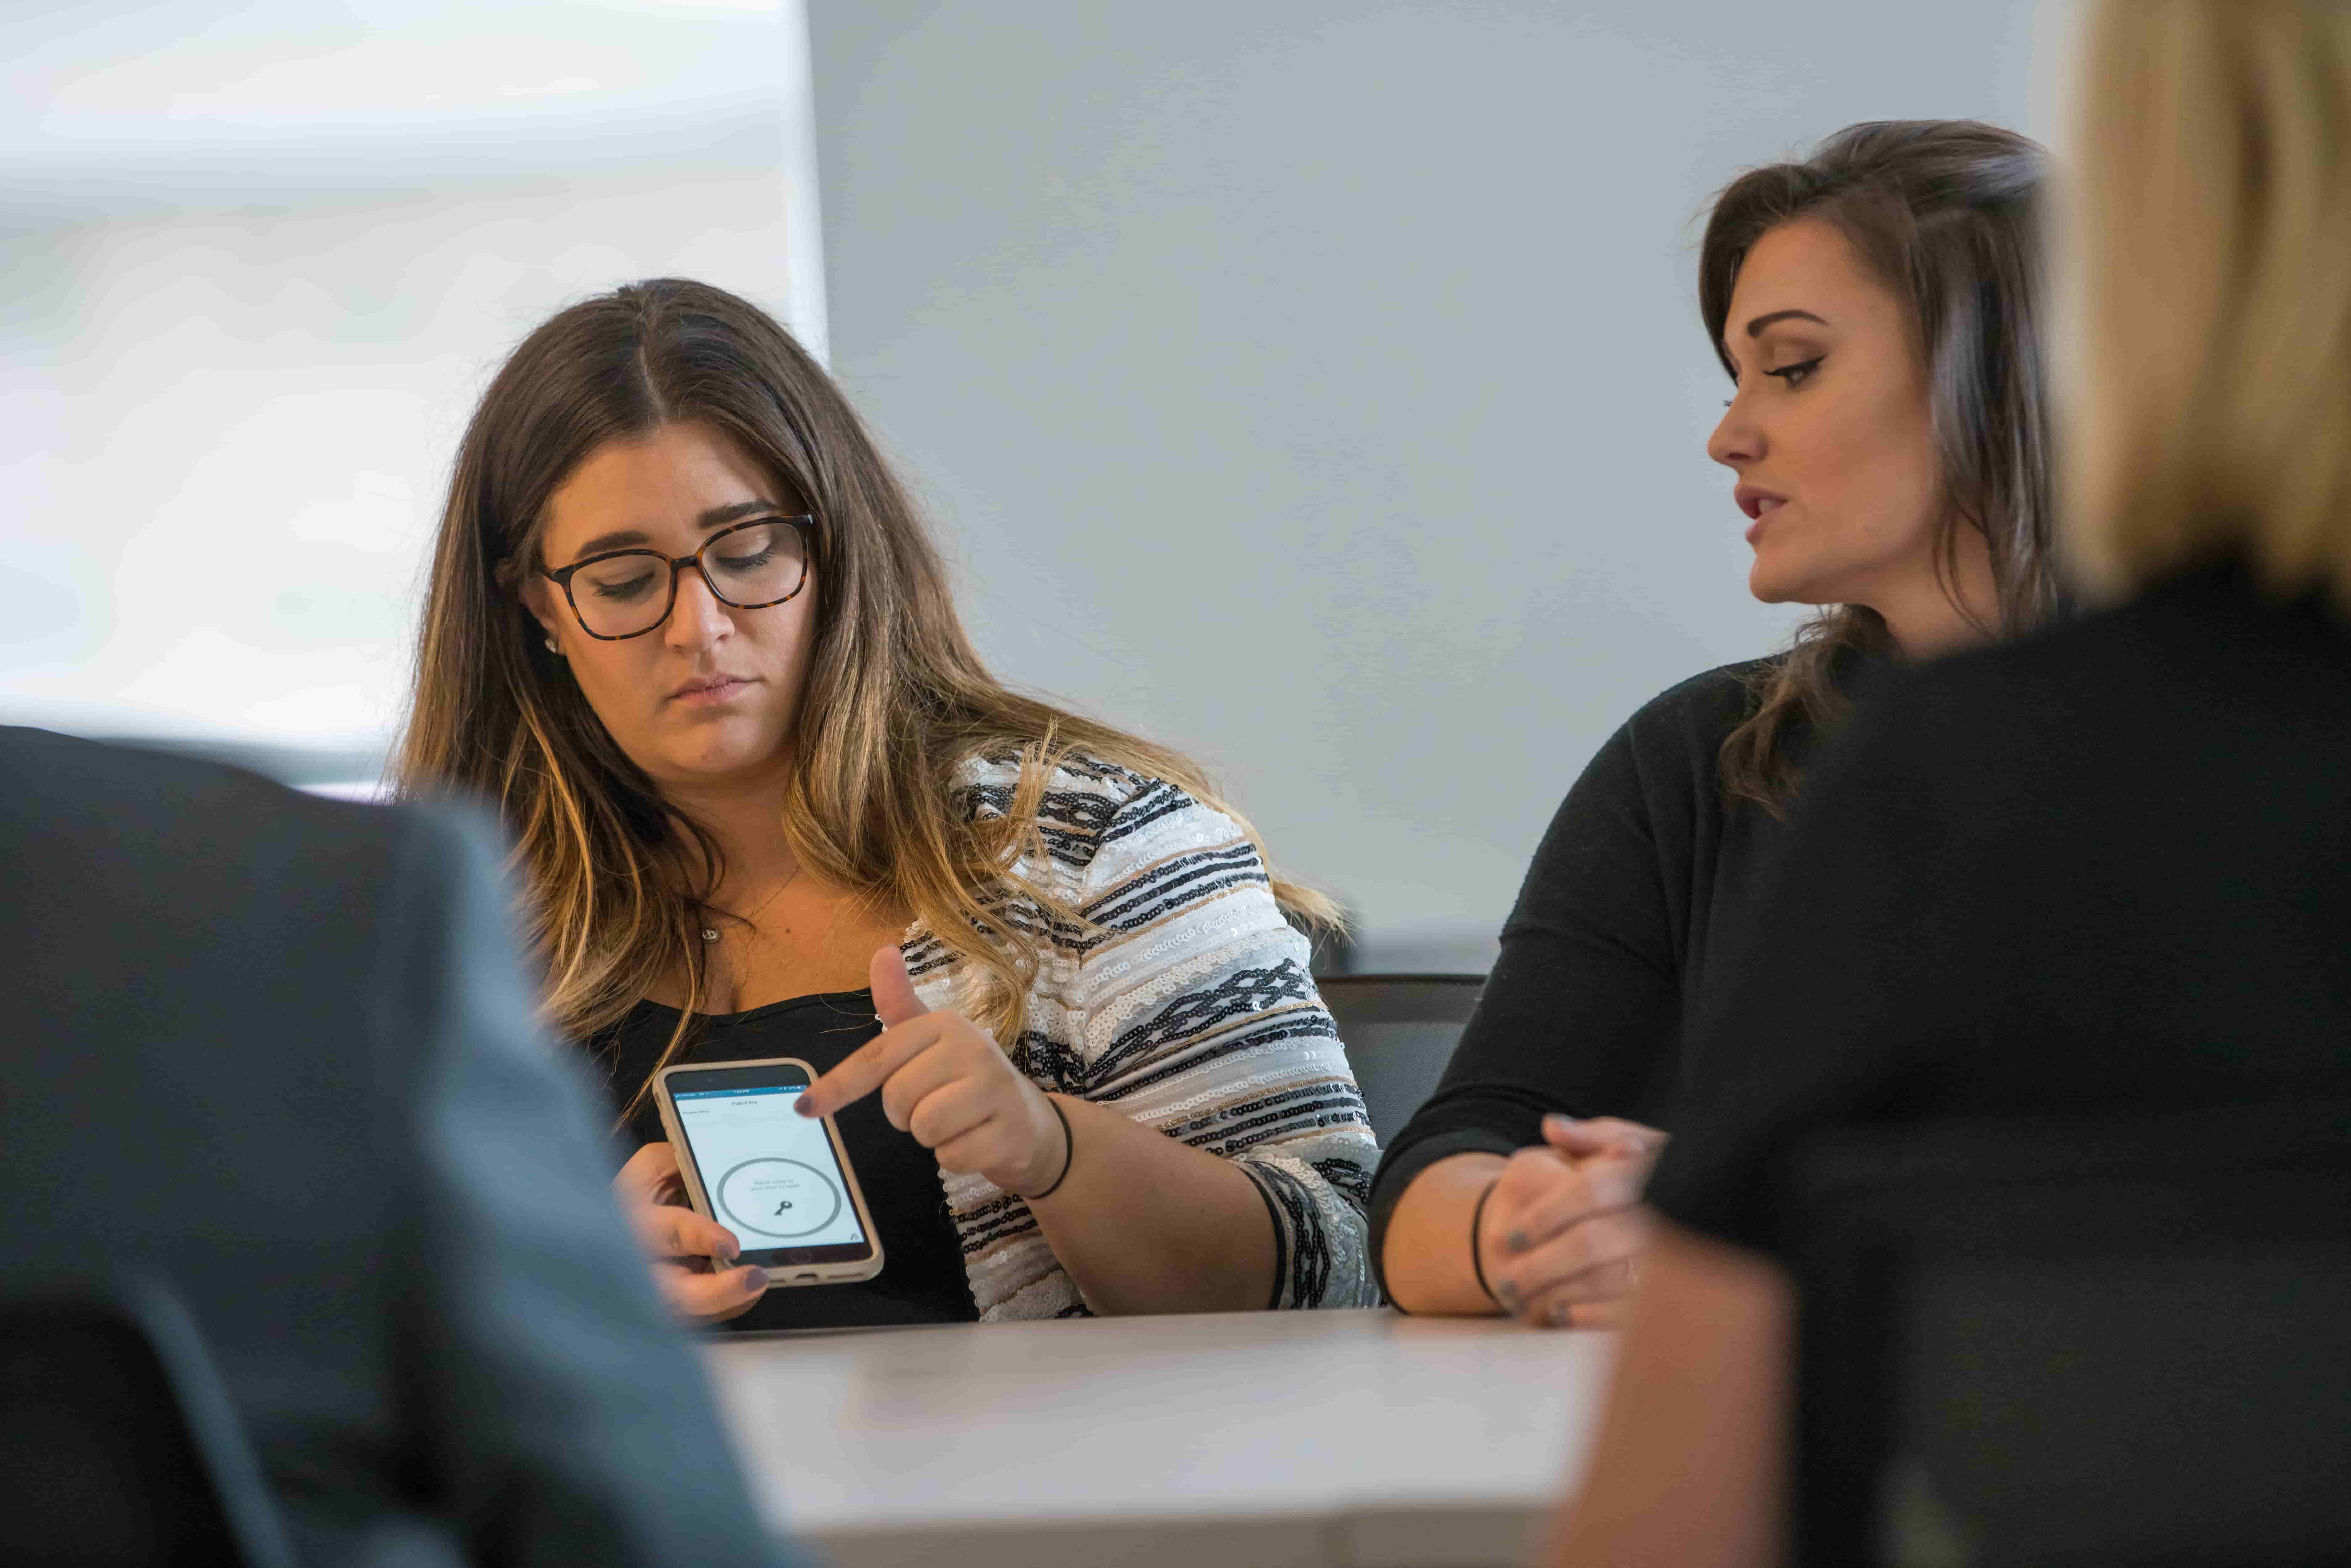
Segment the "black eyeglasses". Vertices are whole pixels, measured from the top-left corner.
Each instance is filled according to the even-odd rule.
[[[538,568],[539,574],[560,586],[584,632],[600,640],[624,640],[650,632],[664,623],[674,607],[679,574],[690,568],[698,572],[715,598],[730,607],[747,610],[772,607],[794,598],[806,584],[813,517],[759,518],[718,529],[693,554],[672,559],[653,549],[630,549],[600,553],[559,569]]]

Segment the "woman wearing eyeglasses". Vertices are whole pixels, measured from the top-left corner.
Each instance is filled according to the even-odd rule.
[[[1254,833],[1177,755],[1004,689],[982,666],[957,621],[940,561],[904,491],[834,385],[778,325],[747,303],[704,284],[655,279],[567,308],[528,337],[493,382],[462,443],[432,575],[413,713],[398,767],[405,789],[463,788],[495,800],[515,838],[549,1015],[603,1072],[633,1151],[615,1183],[673,1302],[688,1315],[759,1328],[1370,1303],[1364,1199],[1376,1154],[1357,1091],[1286,912],[1322,919],[1327,902],[1270,873]],[[819,1069],[810,1104],[837,1117],[887,1257],[873,1281],[769,1291],[759,1269],[730,1266],[741,1239],[677,1205],[677,1168],[648,1093],[652,1073],[673,1061],[793,1056]]]

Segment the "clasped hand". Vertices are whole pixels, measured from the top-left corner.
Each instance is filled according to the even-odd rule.
[[[1520,1149],[1510,1157],[1485,1203],[1475,1239],[1486,1282],[1499,1304],[1521,1321],[1549,1326],[1613,1327],[1621,1321],[1637,1255],[1646,1243],[1646,1221],[1638,1205],[1646,1179],[1667,1136],[1657,1130],[1613,1117],[1578,1121],[1552,1114],[1542,1119],[1543,1144]]]

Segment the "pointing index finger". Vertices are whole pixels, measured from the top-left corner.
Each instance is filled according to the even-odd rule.
[[[901,950],[893,945],[878,949],[869,963],[869,979],[877,1016],[887,1029],[911,1020],[926,1011],[914,989]]]
[[[890,1028],[843,1060],[799,1096],[795,1108],[800,1115],[813,1117],[831,1114],[877,1089],[902,1067],[936,1041],[940,1026],[926,1013]]]

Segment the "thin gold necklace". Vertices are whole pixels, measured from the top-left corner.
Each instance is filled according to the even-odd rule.
[[[750,915],[741,917],[741,923],[747,926],[754,923],[758,915],[777,900],[780,895],[799,876],[802,868],[796,863],[795,869]],[[699,934],[705,943],[715,943],[721,939],[721,930],[716,925],[705,925]]]

